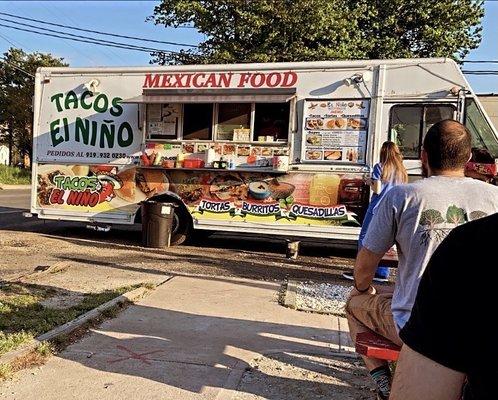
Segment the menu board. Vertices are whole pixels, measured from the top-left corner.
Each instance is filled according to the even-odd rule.
[[[181,105],[169,103],[167,104],[151,104],[147,105],[147,113],[148,131],[149,137],[158,139],[162,137],[167,137],[176,138],[178,129],[178,124],[181,113]]]
[[[316,100],[305,100],[304,105],[303,121],[304,142],[302,159],[307,162],[327,162],[360,163],[365,163],[369,108],[370,104],[369,100],[360,99],[356,100],[334,100],[318,99]]]

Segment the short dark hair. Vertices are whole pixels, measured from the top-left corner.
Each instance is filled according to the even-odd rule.
[[[471,152],[471,145],[472,139],[469,130],[462,124],[455,120],[447,119],[434,124],[428,131],[424,139],[423,146],[427,155],[429,167],[434,170],[452,170],[463,169],[469,159]]]

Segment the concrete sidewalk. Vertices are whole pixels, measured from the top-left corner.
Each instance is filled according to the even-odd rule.
[[[210,399],[223,400],[236,399],[291,398],[280,391],[264,393],[271,386],[290,387],[290,393],[302,390],[311,397],[300,395],[296,398],[371,399],[364,371],[355,365],[356,359],[351,358],[351,348],[345,319],[324,315],[304,313],[282,307],[277,302],[280,287],[278,283],[216,277],[174,277],[146,298],[126,310],[115,319],[110,320],[79,342],[70,346],[62,353],[52,358],[40,369],[22,371],[14,380],[3,383],[0,388],[0,398],[26,400],[63,399]],[[245,377],[262,358],[297,371],[312,371],[312,375],[304,377],[270,375],[259,370],[258,383]],[[335,368],[344,374],[332,382],[322,381],[320,388],[324,395],[318,395],[312,391],[319,385],[311,380],[309,376],[326,377],[334,360],[341,359],[341,354],[350,356],[342,360],[347,364]],[[277,373],[284,367],[278,366],[274,369]]]
[[[0,182],[0,190],[26,190],[31,189],[31,185],[26,185],[8,184],[1,184]]]

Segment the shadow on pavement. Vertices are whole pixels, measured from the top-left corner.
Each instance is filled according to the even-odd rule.
[[[15,394],[26,400],[37,399],[38,393],[44,393],[45,398],[78,399],[151,398],[155,399],[198,398],[225,400],[223,389],[237,389],[243,400],[252,399],[243,395],[253,395],[272,400],[333,398],[337,400],[371,398],[371,393],[366,385],[365,370],[357,368],[350,359],[347,365],[337,365],[337,355],[332,354],[330,346],[341,348],[348,343],[342,331],[322,326],[314,316],[282,308],[276,304],[277,284],[219,277],[196,277],[192,278],[173,278],[183,280],[181,285],[171,286],[169,282],[139,304],[132,305],[112,320],[108,320],[80,341],[71,345],[44,368],[30,384],[22,380],[16,385]],[[254,368],[263,357],[266,364],[274,364],[274,369]],[[46,292],[52,294],[53,288],[43,287]],[[295,373],[282,373],[283,368]],[[116,268],[130,268],[119,264]],[[310,354],[317,357],[302,357]]]
[[[288,260],[282,257],[267,256],[255,253],[242,258],[233,257],[223,258],[228,255],[209,254],[208,249],[203,249],[202,254],[171,252],[163,250],[156,252],[145,252],[140,249],[128,249],[127,254],[113,256],[111,261],[106,261],[100,257],[93,258],[83,253],[77,254],[56,256],[59,260],[81,263],[91,263],[121,270],[161,275],[169,274],[180,275],[191,267],[194,274],[196,265],[205,274],[214,274],[221,273],[225,275],[249,278],[268,279],[307,279],[315,281],[325,281],[336,280],[343,272],[352,270],[350,266],[344,265],[317,264],[317,260]],[[87,243],[93,247],[93,244]]]
[[[327,364],[307,361],[297,355],[302,354],[321,355],[324,359],[331,358],[330,351],[326,347],[315,345],[315,341],[339,345],[338,331],[281,324],[187,313],[135,305],[133,313],[125,311],[120,317],[120,324],[105,324],[82,342],[72,346],[59,356],[91,369],[79,370],[78,374],[92,374],[91,370],[95,370],[142,378],[194,393],[202,393],[211,388],[223,388],[232,373],[240,379],[245,371],[252,370],[247,358],[253,358],[263,355],[268,359],[276,361],[314,373],[333,375],[337,372]],[[266,399],[283,399],[282,392],[291,387],[309,395],[295,398],[314,399],[318,385],[321,393],[336,394],[342,392],[353,394],[362,391],[368,396],[369,390],[364,388],[365,382],[358,374],[346,373],[347,382],[327,383],[317,383],[309,377],[300,379],[267,375],[259,370],[259,379],[269,379],[271,384],[281,388],[276,394],[268,396],[267,390],[256,385],[244,385],[245,391]],[[82,375],[80,379],[91,379]]]

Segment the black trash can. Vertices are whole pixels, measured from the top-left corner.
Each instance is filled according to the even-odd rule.
[[[153,201],[146,201],[141,203],[142,229],[142,242],[144,247],[159,248],[169,247],[175,209],[176,205],[173,203],[169,203]]]

